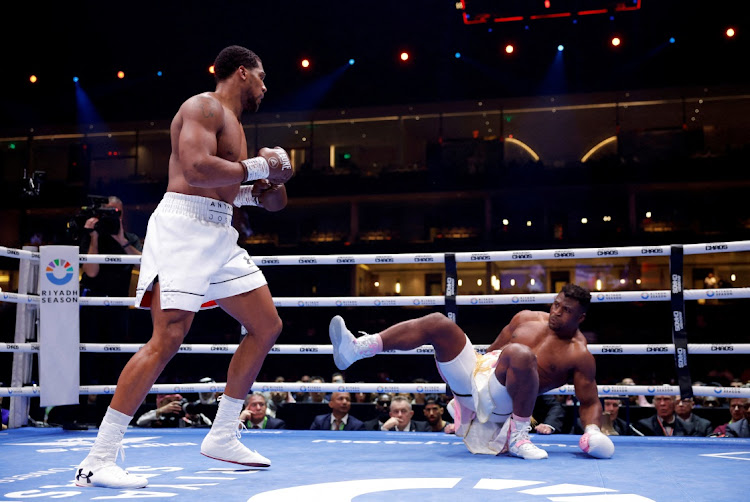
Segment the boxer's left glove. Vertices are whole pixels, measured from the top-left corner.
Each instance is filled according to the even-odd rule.
[[[613,443],[608,436],[602,433],[597,425],[593,424],[588,424],[585,429],[585,433],[581,437],[579,441],[579,446],[581,450],[595,458],[606,459],[613,457],[615,448]]]

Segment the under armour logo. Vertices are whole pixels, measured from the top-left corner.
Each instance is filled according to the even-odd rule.
[[[91,470],[87,475],[83,473],[83,469],[79,469],[77,476],[76,474],[76,479],[78,482],[81,478],[85,479],[87,483],[91,483],[90,477],[94,474]]]

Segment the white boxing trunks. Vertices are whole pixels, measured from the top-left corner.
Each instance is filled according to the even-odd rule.
[[[162,309],[176,309],[197,312],[203,303],[217,299],[225,298],[256,289],[268,283],[263,274],[251,259],[246,251],[237,245],[238,233],[231,225],[233,208],[231,204],[204,197],[167,192],[149,219],[144,245],[136,294],[136,306],[140,308],[145,293],[152,288],[153,281],[157,276],[160,287],[160,304]]]

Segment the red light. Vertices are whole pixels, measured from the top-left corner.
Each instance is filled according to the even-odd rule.
[[[544,3],[544,7],[546,8],[550,8],[550,0],[545,0]]]
[[[307,59],[303,59],[301,62],[301,66],[304,68],[308,68],[310,65],[310,61]]]
[[[400,54],[400,58],[402,61],[406,61],[408,60],[410,56],[409,53],[405,52],[403,52]]]
[[[514,46],[511,44],[507,44],[505,48],[505,52],[508,54],[510,54],[514,52]]]

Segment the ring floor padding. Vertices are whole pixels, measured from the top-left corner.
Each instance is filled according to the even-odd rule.
[[[749,493],[750,439],[714,438],[612,437],[617,449],[614,458],[607,460],[592,459],[578,450],[578,435],[531,436],[535,444],[548,450],[549,459],[537,461],[501,456],[471,455],[458,437],[437,433],[349,432],[266,430],[244,432],[242,442],[273,460],[269,469],[246,468],[213,460],[199,454],[199,445],[208,429],[130,429],[125,436],[126,467],[132,472],[149,476],[149,487],[137,490],[118,490],[99,488],[77,488],[72,481],[75,467],[87,453],[97,431],[64,431],[58,428],[22,428],[0,432],[0,500],[68,500],[73,501],[142,499],[157,500],[189,500],[232,502],[308,502],[457,501],[464,502],[484,500],[586,502],[704,501],[739,500]]]

